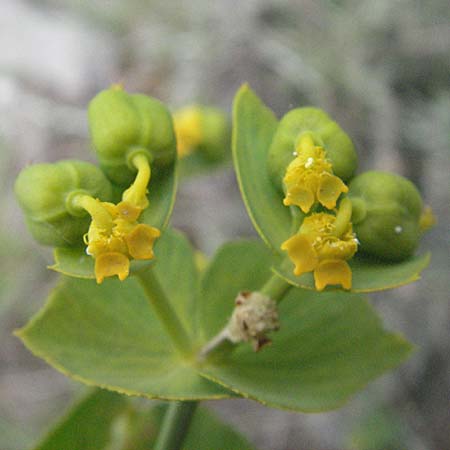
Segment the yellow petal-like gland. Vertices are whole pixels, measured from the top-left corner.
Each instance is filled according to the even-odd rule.
[[[319,187],[316,194],[317,200],[324,206],[328,209],[335,209],[337,200],[341,194],[348,192],[348,188],[343,182],[340,178],[329,173],[323,173],[320,177]]]
[[[142,260],[154,258],[153,248],[154,242],[161,234],[158,229],[144,224],[138,224],[125,238],[128,248],[129,255],[135,259]]]
[[[351,258],[357,250],[357,241],[350,222],[344,228],[341,234],[337,237],[335,224],[336,216],[324,213],[317,213],[305,218],[298,232],[282,244],[281,249],[287,251],[289,257],[294,264],[294,274],[298,276],[313,270],[317,290],[323,290],[327,285],[340,284],[345,289],[351,289],[351,269],[345,261]]]
[[[335,260],[322,260],[317,266],[314,271],[314,277],[316,289],[320,291],[324,289],[328,285],[340,285],[345,289],[351,289],[352,279],[352,273],[350,267],[346,261],[342,260]]]
[[[124,201],[122,201],[115,206],[115,212],[116,210],[118,216],[127,221],[132,222],[137,221],[142,211],[142,208],[137,207],[128,202]]]
[[[304,273],[314,270],[318,263],[318,256],[309,238],[302,234],[296,234],[290,238],[281,245],[281,249],[287,251],[288,255],[294,264],[295,265],[294,274],[298,276]]]
[[[130,263],[128,258],[122,253],[109,252],[107,253],[103,253],[97,256],[95,260],[95,270],[96,280],[98,284],[102,283],[105,277],[108,277],[117,275],[120,280],[122,281],[128,277],[129,273],[129,269]]]
[[[123,192],[122,197],[123,201],[133,206],[142,210],[148,207],[149,203],[147,197],[147,189],[151,175],[151,170],[147,155],[138,152],[131,158],[131,163],[138,171],[135,179],[131,186]]]
[[[87,253],[95,258],[95,273],[97,282],[101,283],[105,277],[117,275],[121,281],[128,277],[130,266],[130,260],[134,259],[145,260],[154,258],[153,248],[154,240],[160,236],[160,231],[146,224],[137,223],[141,213],[148,205],[147,188],[151,174],[149,162],[146,156],[138,151],[131,159],[133,165],[137,168],[138,172],[134,182],[128,189],[123,192],[122,199],[117,205],[96,200],[83,198],[83,205],[90,214],[92,219],[88,232],[83,238],[87,247]]]
[[[319,202],[328,209],[333,209],[341,193],[349,191],[347,187],[338,176],[333,175],[331,163],[326,158],[325,152],[323,147],[299,145],[296,150],[297,156],[287,167],[286,174],[283,180],[286,191],[286,195],[283,202],[286,206],[293,205],[299,206],[304,213],[308,213],[315,202]]]
[[[195,107],[186,107],[173,114],[175,132],[177,143],[178,156],[182,158],[189,155],[201,142],[203,137],[202,135],[201,122],[201,113],[199,109]]]
[[[422,233],[428,230],[434,226],[437,222],[437,219],[432,210],[430,206],[425,206],[421,214],[419,221],[419,226],[420,230]]]

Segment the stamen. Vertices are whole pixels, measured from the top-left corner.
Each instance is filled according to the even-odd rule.
[[[310,157],[309,157],[304,165],[305,169],[306,167],[307,169],[312,167],[314,163],[314,158]]]

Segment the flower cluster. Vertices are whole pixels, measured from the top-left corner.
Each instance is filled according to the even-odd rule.
[[[41,243],[58,248],[76,248],[76,253],[84,251],[95,259],[94,272],[97,283],[102,283],[105,278],[115,276],[122,280],[129,276],[131,260],[150,260],[154,258],[153,247],[155,240],[161,235],[160,230],[146,223],[153,214],[142,214],[149,206],[147,195],[153,167],[156,173],[155,184],[161,180],[161,174],[173,173],[176,154],[174,129],[171,115],[165,106],[157,100],[140,94],[127,94],[120,85],[114,85],[109,89],[102,91],[90,102],[88,110],[91,139],[100,165],[74,160],[61,161],[51,164],[36,164],[23,170],[16,181],[15,192],[25,214],[27,224],[34,237]]]
[[[295,266],[293,273],[297,276],[313,271],[316,289],[322,290],[328,285],[338,284],[347,289],[351,289],[352,279],[352,273],[350,267],[346,261],[356,253],[358,241],[354,235],[351,222],[351,203],[347,200],[342,201],[339,210],[335,211],[336,215],[328,212],[311,212],[315,205],[320,205],[329,210],[334,210],[341,194],[348,192],[348,188],[340,178],[333,174],[332,165],[326,158],[326,152],[323,147],[316,145],[309,134],[300,137],[294,153],[295,157],[288,166],[283,180],[286,195],[283,201],[284,205],[299,207],[303,213],[311,213],[304,220],[297,233],[283,243],[281,249],[287,251],[289,257]]]
[[[295,153],[296,156],[289,165],[286,171],[283,181],[286,188],[286,195],[283,202],[285,206],[295,205],[299,207],[304,213],[308,213],[313,205],[318,202],[328,209],[335,208],[337,200],[341,193],[348,192],[348,188],[339,177],[333,175],[332,165],[326,158],[325,150],[321,146],[316,146],[310,137],[306,135],[306,139],[301,139],[298,144]]]
[[[153,248],[154,240],[160,236],[160,232],[157,228],[138,222],[141,213],[148,205],[146,191],[150,176],[148,161],[145,156],[137,154],[133,161],[139,169],[135,182],[122,194],[122,201],[117,204],[100,201],[84,195],[74,199],[80,207],[84,207],[90,214],[92,219],[88,232],[84,235],[84,241],[87,246],[86,252],[95,258],[95,274],[97,283],[101,283],[105,278],[116,275],[123,281],[129,274],[130,260],[134,259],[141,260],[146,260],[154,258]]]

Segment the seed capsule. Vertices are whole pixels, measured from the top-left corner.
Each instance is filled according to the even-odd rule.
[[[420,220],[423,209],[422,199],[415,185],[405,178],[395,174],[376,171],[370,171],[355,177],[349,185],[349,196],[353,205],[353,213],[352,220],[354,230],[360,242],[360,251],[383,260],[394,261],[401,261],[412,255],[417,248],[421,234]]]
[[[130,163],[130,158],[137,152],[145,153],[155,166],[168,164],[174,160],[176,154],[174,130],[171,115],[165,106],[159,101],[141,94],[129,94],[118,86],[114,86],[101,92],[90,102],[88,112],[90,129],[93,145],[103,169],[109,178],[115,183],[122,186],[129,185],[134,178],[136,172]]]
[[[93,197],[107,201],[111,199],[112,191],[111,185],[101,170],[90,163],[73,160],[66,160],[51,164],[46,163],[31,165],[21,171],[15,183],[15,193],[19,203],[24,212],[26,224],[34,238],[42,244],[57,247],[83,245],[83,236],[87,231],[90,221],[89,215],[81,209],[73,208],[70,201],[71,196],[78,193],[85,193]]]

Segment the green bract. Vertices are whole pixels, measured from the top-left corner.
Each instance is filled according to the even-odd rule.
[[[109,178],[115,183],[121,185],[127,185],[132,181],[135,174],[134,168],[130,167],[130,159],[134,152],[142,152],[148,155],[155,166],[167,165],[175,159],[176,147],[172,119],[168,109],[159,101],[141,94],[129,94],[116,85],[109,89],[101,92],[90,102],[88,111],[90,129],[93,145],[103,169]]]
[[[396,261],[401,261],[411,256],[417,248],[421,234],[419,223],[423,207],[421,196],[413,183],[399,175],[377,171],[372,171],[361,174],[353,179],[349,187],[349,196],[352,201],[354,213],[352,219],[354,230],[360,242],[360,251],[383,260]]]
[[[347,134],[322,110],[310,107],[293,109],[285,115],[280,121],[271,143],[268,155],[268,166],[270,175],[273,182],[278,189],[282,190],[282,182],[288,165],[295,157],[296,146],[300,138],[306,134],[310,135],[316,145],[324,148],[327,158],[332,163],[333,173],[344,181],[349,180],[353,175],[357,166],[357,158],[353,144]]]
[[[231,355],[224,352],[206,360],[199,360],[197,354],[203,346],[225,326],[234,306],[234,299],[239,291],[259,289],[270,276],[271,253],[261,242],[241,241],[225,244],[202,275],[197,271],[192,250],[183,235],[166,230],[159,243],[160,252],[152,269],[187,332],[189,352],[180,354],[150,307],[141,286],[133,277],[122,282],[109,278],[99,286],[92,280],[63,279],[51,295],[44,309],[18,334],[30,350],[64,373],[82,382],[129,394],[164,399],[215,399],[239,395],[252,398],[268,405],[300,411],[321,411],[337,407],[368,382],[405,359],[412,347],[399,336],[386,332],[373,310],[362,295],[342,293],[320,293],[293,288],[280,305],[281,330],[273,335],[273,345],[256,354],[248,344],[240,346]]]
[[[42,244],[60,247],[76,246],[82,245],[82,237],[87,231],[90,221],[89,215],[81,210],[75,210],[70,207],[70,196],[77,193],[85,193],[105,201],[111,200],[112,190],[111,185],[101,170],[90,163],[73,160],[65,160],[53,164],[47,163],[32,165],[21,171],[15,183],[15,193],[18,201],[24,212],[26,224],[34,238]]]

